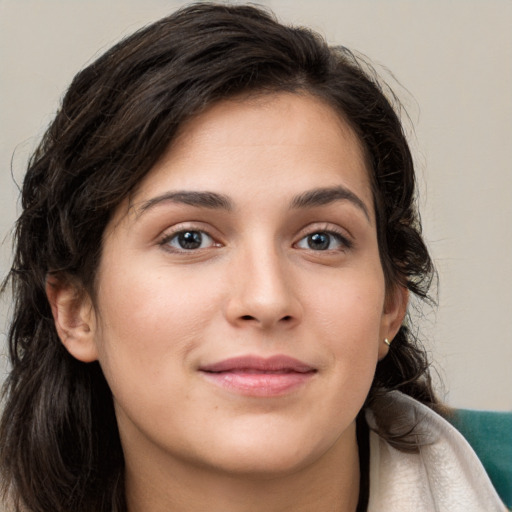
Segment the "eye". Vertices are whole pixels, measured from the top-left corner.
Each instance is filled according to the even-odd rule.
[[[203,231],[197,230],[184,230],[167,237],[162,241],[162,245],[164,245],[180,251],[191,251],[211,247],[215,245],[215,243],[211,236]]]
[[[338,233],[327,231],[319,231],[310,234],[301,239],[296,245],[302,249],[307,249],[317,251],[333,250],[350,248],[351,244],[347,239]]]

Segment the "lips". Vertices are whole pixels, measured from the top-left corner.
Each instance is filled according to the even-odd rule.
[[[282,355],[265,358],[254,356],[247,356],[228,359],[203,366],[198,369],[208,381],[230,391],[247,396],[264,397],[279,396],[290,393],[303,386],[316,374],[317,370],[308,364],[291,357]]]

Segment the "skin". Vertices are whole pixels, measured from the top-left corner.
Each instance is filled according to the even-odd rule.
[[[371,189],[363,153],[355,134],[333,109],[320,100],[307,95],[283,93],[255,98],[241,98],[220,102],[184,125],[178,138],[133,194],[118,209],[106,229],[94,303],[63,282],[47,287],[59,335],[69,352],[83,362],[99,360],[113,393],[125,459],[129,511],[275,511],[294,510],[355,511],[358,496],[359,465],[354,421],[369,391],[377,361],[388,353],[384,338],[392,339],[403,320],[407,299],[404,289],[386,290],[379,254]],[[299,359],[315,369],[313,377],[280,396],[250,396],[212,384],[199,369],[206,364],[246,354],[268,357],[279,353]],[[230,202],[230,208],[188,204],[163,196],[184,191],[217,193]],[[354,195],[320,204],[297,207],[297,198],[313,190],[340,187]],[[203,237],[199,249],[182,249],[178,234],[187,230]],[[316,233],[328,242],[322,250],[307,237]]]

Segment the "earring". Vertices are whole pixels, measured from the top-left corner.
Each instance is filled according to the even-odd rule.
[[[384,342],[387,346],[388,344],[388,347],[391,347],[391,342],[386,338],[385,337]]]

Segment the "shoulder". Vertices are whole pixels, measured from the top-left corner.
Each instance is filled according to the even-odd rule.
[[[408,512],[412,510],[419,512],[435,510],[439,512],[459,512],[483,511],[490,512],[506,510],[477,456],[462,435],[443,418],[427,407],[413,399],[398,392],[391,392],[387,398],[394,415],[408,418],[414,427],[413,435],[417,436],[418,448],[415,453],[403,452],[393,447],[374,432],[370,431],[370,487],[369,512]],[[376,419],[373,411],[367,410],[366,416],[370,429],[376,428]]]

